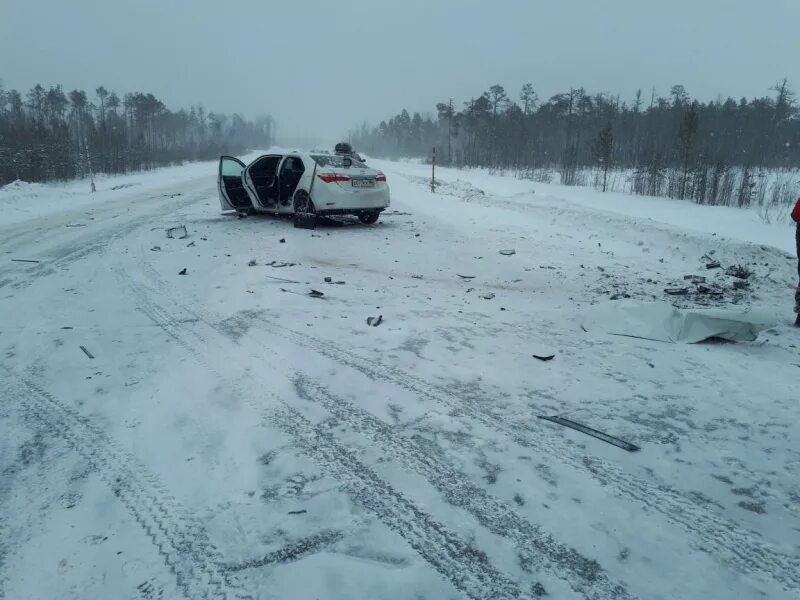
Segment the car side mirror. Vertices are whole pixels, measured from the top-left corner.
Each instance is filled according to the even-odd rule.
[[[351,158],[347,157],[346,157],[344,158],[343,159],[343,164],[345,168],[349,168],[352,166],[353,162]]]

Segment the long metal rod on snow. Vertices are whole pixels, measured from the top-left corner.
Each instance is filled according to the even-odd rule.
[[[579,431],[588,435],[606,442],[630,452],[640,451],[640,447],[600,431],[565,418],[557,416],[543,416],[539,415],[538,418],[556,423],[569,428]]]

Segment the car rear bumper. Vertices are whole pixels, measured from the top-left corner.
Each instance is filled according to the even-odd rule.
[[[386,207],[381,207],[379,208],[367,208],[363,209],[349,208],[333,208],[318,210],[315,213],[319,216],[354,215],[365,212],[382,212]]]
[[[360,190],[356,193],[339,191],[337,188],[319,189],[315,187],[312,197],[317,214],[352,214],[367,210],[381,210],[387,208],[390,204],[390,193],[387,185],[381,188],[373,190]]]

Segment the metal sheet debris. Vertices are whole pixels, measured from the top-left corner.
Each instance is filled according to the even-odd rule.
[[[593,312],[599,325],[611,334],[672,343],[696,343],[715,338],[736,342],[755,341],[760,332],[774,325],[774,317],[753,310],[741,311],[719,308],[705,308],[687,309],[677,308],[666,302],[635,303],[625,302],[595,308]]]

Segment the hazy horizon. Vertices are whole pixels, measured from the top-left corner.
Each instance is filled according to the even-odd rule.
[[[761,2],[756,13],[751,2],[710,0],[700,5],[689,0],[677,0],[656,4],[622,0],[603,5],[583,0],[548,5],[510,1],[495,3],[489,10],[476,1],[439,0],[381,4],[359,0],[343,3],[306,0],[300,12],[293,4],[266,5],[255,0],[227,2],[222,19],[217,4],[196,0],[119,2],[113,6],[94,0],[76,0],[68,4],[47,0],[0,5],[0,54],[16,58],[0,67],[0,80],[23,93],[37,83],[85,89],[91,98],[99,84],[121,93],[136,91],[151,92],[173,108],[203,103],[207,110],[273,115],[281,138],[336,139],[362,120],[373,124],[402,110],[433,113],[436,103],[453,97],[458,104],[499,82],[515,100],[523,83],[531,82],[542,100],[575,85],[632,99],[638,87],[648,100],[653,87],[665,96],[672,85],[683,84],[690,95],[706,101],[721,97],[764,96],[783,76],[800,86],[796,68],[800,45],[794,28],[800,20],[800,3],[781,0]]]

